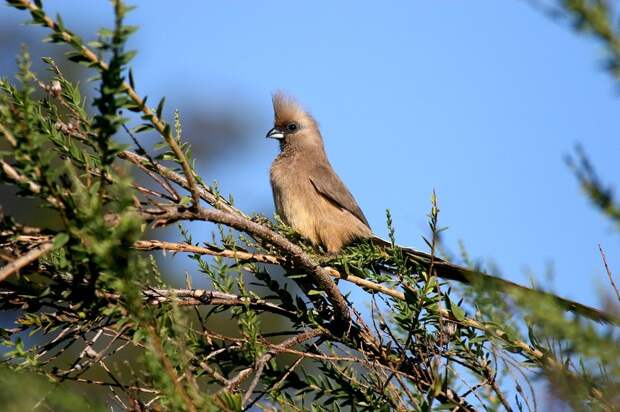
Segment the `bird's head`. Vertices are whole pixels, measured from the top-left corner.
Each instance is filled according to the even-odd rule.
[[[287,146],[295,146],[318,145],[322,147],[322,139],[316,122],[312,116],[302,108],[296,100],[289,96],[281,92],[276,92],[272,97],[274,112],[274,127],[267,133],[266,137],[276,139],[280,142],[281,149]]]

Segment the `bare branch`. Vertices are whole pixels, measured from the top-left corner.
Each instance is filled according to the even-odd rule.
[[[619,302],[620,300],[620,292],[614,281],[612,274],[607,262],[605,253],[604,252],[600,244],[598,246],[604,265],[609,281],[616,294]]]
[[[209,246],[196,246],[184,243],[177,243],[155,240],[143,240],[135,242],[134,247],[140,250],[163,250],[175,252],[183,252],[203,255],[207,255],[223,257],[234,259],[243,262],[251,262],[275,264],[281,264],[285,261],[280,257],[272,255],[263,254],[217,248]]]
[[[0,268],[0,282],[4,281],[8,277],[15,272],[26,266],[39,258],[47,253],[53,249],[53,244],[50,242],[38,246],[11,262]]]
[[[187,179],[170,169],[158,163],[154,165],[145,157],[130,151],[124,151],[117,154],[120,158],[125,159],[143,169],[150,170],[156,173],[186,189],[189,189],[189,185]],[[198,190],[200,197],[213,207],[233,213],[243,215],[243,213],[239,210],[230,205],[221,198],[215,195],[209,190],[203,187],[198,187]]]
[[[285,316],[290,319],[295,320],[298,316],[293,312],[285,309],[277,305],[261,299],[242,297],[232,294],[217,291],[200,289],[148,289],[143,292],[150,302],[156,304],[166,302],[174,302],[186,305],[201,305],[205,304],[212,305],[235,306],[244,306],[248,305],[253,308],[259,310],[263,310]]]

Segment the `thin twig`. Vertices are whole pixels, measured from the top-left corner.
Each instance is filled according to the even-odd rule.
[[[180,396],[183,401],[188,412],[196,412],[197,410],[193,402],[187,393],[185,389],[181,384],[179,377],[175,369],[163,348],[159,336],[153,327],[149,325],[148,330],[151,343],[155,352],[158,356],[163,365],[166,372],[175,388],[175,392]]]
[[[199,289],[158,289],[150,288],[143,291],[146,297],[151,300],[151,303],[160,303],[168,301],[173,301],[185,300],[191,305],[209,304],[214,305],[245,306],[249,306],[255,309],[268,311],[273,313],[282,315],[294,320],[296,319],[296,314],[277,305],[261,299],[246,297],[241,297],[236,295],[218,291]]]
[[[251,382],[242,399],[242,408],[245,409],[243,405],[246,405],[253,393],[261,378],[266,363],[270,360],[273,355],[268,356],[270,357],[261,357],[256,367],[256,371],[254,377]]]
[[[264,391],[251,402],[246,406],[244,410],[248,410],[266,394],[274,391],[278,391],[284,384],[289,375],[296,369],[299,364],[304,360],[305,356],[302,354],[287,370],[278,381],[274,383],[271,387]]]
[[[609,281],[616,294],[618,301],[620,301],[620,292],[614,281],[612,274],[607,262],[605,253],[600,244],[598,246],[604,265]]]
[[[11,262],[0,268],[0,282],[4,281],[8,277],[15,272],[26,266],[39,258],[47,253],[53,249],[53,243],[49,242],[38,246]]]
[[[0,124],[0,133],[2,133],[12,147],[16,147],[17,146],[17,142],[15,138],[9,130],[1,123]]]
[[[27,185],[29,191],[34,194],[39,194],[41,191],[41,186],[24,176],[20,174],[8,163],[0,159],[0,163],[1,169],[6,175],[10,179],[19,184],[23,185]],[[50,195],[45,200],[53,206],[57,208],[63,208],[62,202],[56,198]]]
[[[119,385],[113,382],[108,382],[99,380],[82,378],[62,377],[63,380],[68,380],[77,382],[97,385],[104,386],[118,387],[123,389],[128,390],[145,393],[154,394],[159,394],[159,391],[152,389],[144,388],[136,386],[124,385]],[[54,375],[53,373],[50,374]]]
[[[281,343],[271,347],[269,351],[258,359],[255,366],[256,371],[255,375],[244,396],[242,402],[242,407],[248,402],[259,381],[260,377],[267,362],[282,350],[294,345],[296,345],[308,340],[324,335],[326,331],[319,329],[313,329],[287,339]]]
[[[234,378],[229,380],[228,385],[221,389],[216,395],[221,393],[228,392],[235,390],[240,383],[249,375],[250,375],[253,370],[253,367],[248,367],[239,372]]]
[[[228,381],[230,383],[216,393],[219,394],[232,391],[236,388],[251,374],[254,369],[258,370],[260,367],[261,373],[265,365],[272,357],[291,346],[302,343],[308,340],[325,334],[326,330],[317,329],[313,329],[290,338],[277,345],[271,346],[269,351],[256,361],[254,367],[249,367],[242,370],[233,378]],[[235,339],[215,334],[218,338],[227,340],[230,339],[235,340]],[[250,395],[253,390],[252,386],[249,387],[252,391],[248,391]],[[249,399],[249,395],[244,402],[245,403]]]
[[[169,193],[175,203],[179,203],[181,201],[181,197],[170,185],[166,179],[155,173],[151,170],[140,163],[138,166]],[[150,164],[153,169],[157,169],[157,162],[149,155],[147,151],[127,126],[123,123],[122,127],[130,137],[139,150],[144,153],[144,157],[148,160]]]
[[[184,252],[203,255],[207,255],[225,257],[235,259],[241,261],[275,264],[281,264],[285,261],[280,257],[273,255],[262,254],[233,250],[222,249],[220,248],[196,246],[184,243],[176,243],[157,240],[142,240],[134,243],[134,248],[142,250],[163,250],[175,252]]]
[[[174,171],[158,163],[154,165],[149,162],[147,158],[130,151],[122,151],[117,155],[122,159],[126,160],[134,164],[143,169],[146,168],[158,174],[184,188],[188,189],[189,187],[187,179]],[[202,187],[198,187],[200,197],[212,206],[218,209],[245,216],[241,211],[228,204],[224,199],[214,194],[206,188]]]

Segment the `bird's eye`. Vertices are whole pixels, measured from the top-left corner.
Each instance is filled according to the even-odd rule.
[[[287,130],[291,132],[293,132],[297,130],[298,126],[294,123],[291,123],[287,125]]]

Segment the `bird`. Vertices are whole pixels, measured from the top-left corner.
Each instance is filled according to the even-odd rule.
[[[358,239],[369,238],[372,234],[368,221],[351,193],[335,172],[326,155],[322,137],[316,120],[293,99],[281,92],[273,95],[273,104],[275,116],[274,126],[267,135],[268,138],[277,139],[280,143],[280,153],[273,162],[270,172],[270,178],[276,211],[283,221],[315,245],[321,245],[328,253],[335,254],[345,246]]]
[[[274,124],[265,137],[279,141],[280,151],[272,163],[270,170],[270,180],[276,212],[282,221],[315,246],[323,248],[329,255],[337,255],[343,248],[361,240],[370,240],[374,245],[384,248],[397,247],[419,264],[428,264],[433,267],[434,274],[442,278],[507,292],[516,291],[553,300],[567,310],[603,323],[620,323],[618,317],[580,303],[563,298],[548,292],[526,287],[502,278],[457,265],[433,255],[407,247],[397,246],[374,235],[364,214],[354,197],[332,167],[327,156],[318,123],[293,97],[282,92],[272,94]]]

